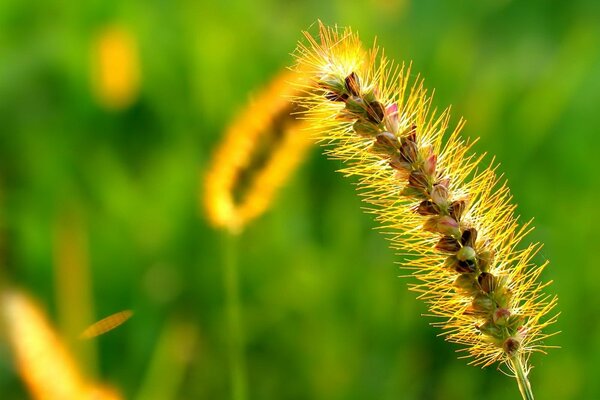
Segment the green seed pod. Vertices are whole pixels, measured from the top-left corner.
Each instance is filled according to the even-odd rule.
[[[475,274],[469,273],[465,273],[458,276],[454,282],[454,287],[457,292],[462,294],[465,296],[472,297],[479,293],[479,288],[476,279]],[[458,261],[454,257],[454,262]]]
[[[379,132],[376,126],[371,123],[367,121],[362,120],[358,119],[353,125],[353,127],[354,131],[360,135],[365,136],[374,136]]]
[[[420,190],[426,190],[429,184],[428,180],[426,175],[420,171],[413,171],[409,176],[409,186],[416,188]]]
[[[354,114],[358,115],[362,117],[367,117],[366,113],[365,104],[363,100],[359,97],[355,96],[350,96],[346,101],[346,109],[350,112]]]
[[[523,320],[521,316],[515,315],[513,314],[508,317],[506,322],[505,325],[511,334],[512,335],[516,335],[519,330],[522,326],[523,324]]]
[[[512,297],[512,292],[509,288],[505,286],[503,281],[499,280],[496,284],[496,289],[493,293],[493,297],[495,301],[498,305],[500,307],[506,308],[510,308],[510,301]]]
[[[493,260],[493,253],[487,250],[483,250],[483,251],[478,252],[477,257],[478,266],[482,271],[487,272]]]
[[[329,91],[340,94],[346,93],[345,83],[336,76],[332,75],[328,75],[320,79],[319,84],[320,87]]]
[[[495,305],[493,300],[487,294],[483,293],[478,293],[475,297],[472,302],[471,308],[472,306],[473,311],[487,315],[494,311]]]
[[[443,265],[445,269],[455,272],[458,265],[458,261],[454,255],[451,255],[445,260]]]
[[[370,103],[376,100],[377,99],[375,94],[372,89],[368,89],[362,93],[362,97],[366,103]]]
[[[494,311],[493,316],[493,320],[495,324],[502,326],[507,325],[509,318],[511,314],[509,310],[505,308],[499,308]]]
[[[405,196],[405,197],[421,199],[425,199],[427,196],[423,190],[412,187],[408,185],[404,187],[402,191],[400,191],[400,196]],[[432,232],[436,232],[434,224],[433,226],[429,221],[426,221],[424,225],[424,229]],[[431,228],[427,228],[428,224],[433,227]]]
[[[503,339],[503,334],[502,329],[489,321],[487,321],[482,325],[477,327],[480,332],[483,335],[487,337],[484,340],[491,343],[501,343]]]
[[[458,259],[458,260],[463,261],[471,260],[475,260],[476,256],[476,252],[475,251],[472,247],[468,246],[464,246],[458,251],[456,255]]]

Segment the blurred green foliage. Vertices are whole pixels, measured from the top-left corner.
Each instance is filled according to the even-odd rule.
[[[65,213],[78,215],[86,231],[95,314],[98,318],[127,307],[135,310],[135,317],[116,331],[96,339],[100,361],[98,379],[118,387],[127,398],[226,398],[230,395],[220,233],[210,228],[199,208],[201,177],[228,121],[281,69],[293,62],[290,56],[301,33],[319,18],[327,24],[351,25],[368,44],[376,37],[391,59],[413,61],[413,71],[421,73],[430,89],[436,88],[435,104],[440,108],[452,103],[455,123],[462,114],[468,121],[464,136],[481,139],[474,148],[497,156],[524,219],[537,218],[529,240],[546,243],[536,261],[552,260],[543,278],[556,281],[548,291],[559,294],[561,317],[554,328],[563,332],[548,342],[563,348],[533,357],[532,386],[539,399],[591,399],[600,397],[600,319],[600,270],[594,258],[595,229],[599,227],[600,168],[596,158],[600,144],[600,4],[596,1],[531,1],[489,0],[460,2],[373,0],[359,4],[346,1],[151,1],[33,2],[6,0],[0,2],[0,183],[3,269],[8,277],[46,304],[53,319],[58,320],[53,267],[55,222]],[[516,383],[493,368],[482,370],[467,366],[422,315],[427,309],[407,288],[396,264],[403,259],[392,254],[369,216],[362,213],[352,185],[333,171],[340,166],[315,150],[266,214],[248,228],[239,241],[241,294],[250,399],[518,399]],[[104,111],[91,96],[90,47],[96,30],[114,22],[128,28],[139,42],[142,87],[135,103],[123,111]],[[0,344],[0,392],[3,399],[24,399],[25,391],[15,372],[6,343]],[[189,364],[176,368],[167,361],[183,342],[170,340],[173,328],[182,324],[193,339]]]

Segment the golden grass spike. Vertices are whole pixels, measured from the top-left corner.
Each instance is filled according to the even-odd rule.
[[[97,400],[120,399],[121,397],[112,389],[89,382],[82,374],[71,354],[47,320],[41,309],[29,296],[15,289],[5,289],[1,295],[0,300],[0,315],[15,361],[17,369],[32,397],[37,400],[54,400],[58,399],[71,400]]]
[[[228,128],[224,139],[214,155],[211,166],[205,180],[204,205],[210,222],[216,227],[224,228],[232,232],[239,232],[248,222],[262,214],[269,206],[276,192],[303,159],[312,140],[302,130],[303,123],[290,114],[295,111],[290,99],[301,92],[293,83],[299,79],[299,74],[285,70],[277,76],[269,86],[255,98]]]
[[[80,338],[84,339],[88,339],[96,337],[116,328],[128,320],[133,315],[133,311],[129,310],[123,310],[102,319],[91,325],[82,332]]]
[[[449,118],[448,108],[440,114],[430,110],[431,99],[419,78],[410,84],[410,67],[397,67],[382,55],[378,57],[378,49],[364,50],[357,35],[349,29],[328,28],[320,24],[318,37],[305,33],[306,41],[300,43],[295,53],[298,68],[310,77],[298,86],[305,91],[296,98],[315,137],[327,145],[327,155],[345,162],[343,174],[357,176],[364,200],[371,205],[377,220],[392,234],[391,245],[401,253],[414,255],[402,265],[419,281],[410,286],[429,306],[431,315],[441,320],[435,324],[442,329],[447,340],[464,345],[473,365],[487,366],[497,362],[505,364],[515,373],[526,398],[532,398],[530,387],[525,384],[530,353],[544,349],[542,329],[555,321],[555,316],[548,317],[558,298],[543,294],[544,285],[537,280],[546,264],[535,266],[532,261],[540,246],[534,243],[522,249],[519,244],[530,228],[518,225],[507,185],[494,174],[494,166],[480,166],[481,157],[470,155],[471,144],[460,138],[459,133],[464,124],[462,119],[450,134],[446,134]]]
[[[126,108],[132,104],[138,96],[140,81],[140,67],[137,42],[132,32],[123,26],[114,25],[105,27],[96,35],[91,47],[91,69],[92,89],[98,103],[108,110],[120,110]]]

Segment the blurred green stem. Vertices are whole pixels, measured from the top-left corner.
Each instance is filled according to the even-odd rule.
[[[227,231],[224,236],[224,267],[223,267],[225,290],[225,296],[227,319],[228,337],[229,341],[228,345],[230,366],[230,376],[232,388],[232,400],[247,400],[246,366],[245,368],[244,339],[240,308],[238,269],[237,238],[239,237],[235,234]]]
[[[528,378],[523,364],[521,359],[518,355],[514,355],[511,359],[512,366],[515,373],[519,388],[521,394],[524,400],[534,400],[534,398]]]

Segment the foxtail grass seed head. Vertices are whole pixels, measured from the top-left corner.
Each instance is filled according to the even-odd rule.
[[[230,125],[222,142],[214,155],[211,166],[206,176],[203,200],[208,217],[213,226],[227,229],[232,232],[238,232],[251,221],[268,209],[276,192],[284,183],[303,159],[312,142],[311,138],[304,131],[305,122],[297,119],[293,113],[299,111],[291,101],[294,96],[298,96],[302,91],[295,85],[303,74],[285,70],[275,78],[265,90],[258,95]]]
[[[15,362],[17,369],[32,397],[37,400],[53,400],[57,399],[72,400],[117,400],[122,397],[113,389],[95,384],[90,382],[84,377],[72,356],[47,320],[40,307],[28,296],[24,293],[14,289],[5,289],[0,297],[0,315]]]
[[[365,201],[373,206],[371,210],[386,231],[392,232],[391,245],[403,254],[414,254],[402,264],[419,281],[410,285],[429,306],[431,316],[441,318],[434,324],[442,329],[447,340],[464,345],[462,349],[473,365],[487,366],[499,362],[515,371],[515,360],[528,371],[527,362],[531,353],[545,350],[544,339],[550,336],[541,331],[557,318],[549,314],[556,304],[558,298],[542,293],[546,285],[537,281],[546,264],[537,267],[531,262],[541,245],[531,243],[523,248],[518,246],[531,227],[518,225],[508,188],[495,174],[493,166],[481,167],[482,157],[470,154],[471,144],[460,138],[459,133],[464,124],[462,120],[448,135],[449,110],[438,113],[430,109],[432,101],[420,78],[410,81],[410,67],[395,65],[379,53],[378,47],[364,51],[357,34],[348,29],[329,28],[321,25],[317,37],[305,32],[306,40],[300,43],[295,53],[298,68],[309,76],[299,85],[305,91],[295,99],[304,109],[304,117],[315,137],[326,145],[328,155],[345,163],[342,173],[349,176],[357,176]]]
[[[140,66],[137,42],[132,32],[123,26],[113,25],[104,28],[97,34],[91,46],[92,88],[97,102],[103,107],[109,110],[119,110],[124,109],[131,105],[138,96],[140,81]]]

